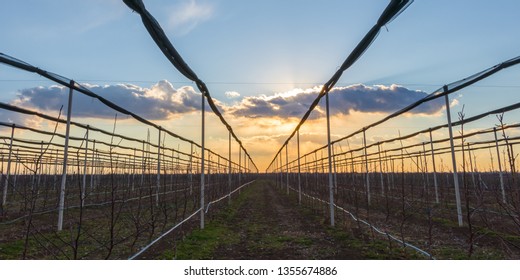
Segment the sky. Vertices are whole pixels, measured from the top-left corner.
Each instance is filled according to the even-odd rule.
[[[364,35],[375,23],[389,1],[375,0],[278,1],[200,0],[144,0],[146,7],[162,26],[170,40],[187,63],[207,85],[218,106],[255,161],[260,170],[264,170],[316,96],[320,86],[329,79]],[[146,31],[137,13],[133,13],[121,0],[23,0],[5,0],[0,19],[0,52],[79,82],[100,95],[182,136],[200,143],[200,94],[193,83],[177,72],[160,51]],[[331,93],[332,139],[337,139],[387,115],[449,83],[464,78],[503,61],[519,55],[520,39],[515,33],[520,23],[520,2],[515,0],[480,1],[460,0],[416,1],[409,8],[384,28],[366,53],[345,73]],[[0,102],[7,103],[55,115],[66,102],[67,90],[41,77],[0,64]],[[516,102],[515,93],[520,89],[519,70],[513,67],[452,97],[453,112],[464,110],[469,116]],[[370,133],[373,138],[385,134],[394,135],[444,123],[446,119],[442,102],[433,102]],[[89,122],[101,127],[111,127],[114,117],[114,112],[84,96],[74,100],[73,118],[80,122]],[[326,144],[323,106],[320,106],[302,130],[304,152]],[[208,118],[208,147],[227,156],[227,132],[211,114]],[[45,126],[41,121],[0,110],[0,121],[13,121],[34,126]],[[143,138],[143,131],[123,119],[118,129],[131,136]]]

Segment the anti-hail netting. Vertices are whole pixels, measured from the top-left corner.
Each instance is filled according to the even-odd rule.
[[[195,83],[229,136],[229,153],[220,153],[204,147],[205,177],[201,176],[203,147],[196,142],[174,133],[100,96],[88,88],[60,75],[46,71],[0,52],[0,62],[44,77],[70,90],[76,98],[102,104],[115,115],[111,127],[98,127],[94,124],[70,121],[70,133],[66,131],[67,121],[64,115],[70,108],[64,105],[56,116],[0,102],[0,110],[32,119],[42,125],[37,128],[0,119],[0,149],[2,198],[0,210],[0,231],[6,240],[18,242],[18,257],[72,259],[146,257],[146,250],[158,243],[174,248],[177,240],[197,225],[199,213],[212,213],[212,208],[220,206],[251,181],[258,170],[250,155],[215,105],[205,84],[185,62],[140,0],[124,0],[125,4],[140,15],[145,27],[161,51],[177,70]],[[510,120],[518,117],[519,102],[466,116],[464,110],[457,112],[458,118],[448,123],[411,129],[391,129],[417,108],[445,98],[448,109],[450,94],[472,89],[476,83],[520,62],[519,56],[464,79],[444,86],[429,95],[351,133],[336,132],[335,140],[316,149],[306,150],[299,144],[312,134],[305,132],[305,122],[347,69],[357,61],[375,40],[380,30],[408,7],[412,1],[392,0],[378,20],[327,82],[270,164],[267,175],[294,198],[327,215],[333,210],[335,222],[343,224],[361,237],[388,240],[390,247],[397,243],[429,258],[453,258],[461,255],[494,258],[518,258],[520,254],[520,187],[516,162],[520,140],[520,123]],[[63,209],[63,230],[56,232],[56,213]],[[204,179],[204,194],[200,187]]]
[[[42,124],[40,129],[5,121],[0,122],[0,148],[2,199],[0,207],[0,228],[7,240],[20,240],[21,244],[16,256],[6,255],[0,258],[39,258],[78,259],[123,258],[136,255],[142,247],[147,247],[166,235],[167,229],[175,229],[175,233],[162,241],[172,245],[196,224],[200,212],[210,215],[228,199],[235,195],[237,189],[253,179],[250,175],[258,171],[248,154],[244,152],[242,145],[229,139],[229,153],[221,154],[205,148],[204,205],[201,205],[201,176],[202,148],[200,144],[174,133],[100,96],[88,88],[62,76],[41,69],[1,53],[0,62],[24,70],[38,74],[70,89],[75,99],[80,99],[84,102],[99,102],[111,110],[114,116],[112,129],[98,128],[92,124],[70,121],[70,136],[66,131],[67,121],[63,115],[67,109],[59,108],[59,114],[55,116],[10,104],[0,103],[0,109],[18,116],[30,117]],[[59,211],[63,213],[62,230],[56,232],[56,215]]]
[[[454,106],[448,101],[449,94],[478,94],[474,84],[520,62],[518,56],[469,77],[442,87],[426,97],[356,131],[331,141],[331,166],[327,154],[328,145],[299,154],[301,146],[312,134],[296,132],[298,138],[283,146],[267,170],[280,187],[302,202],[322,211],[324,215],[329,215],[330,200],[329,191],[333,192],[333,210],[336,215],[335,220],[355,228],[365,228],[374,239],[376,235],[393,243],[397,243],[429,258],[446,258],[479,256],[477,258],[518,258],[520,254],[520,185],[517,166],[518,148],[520,141],[520,123],[514,121],[519,115],[520,102],[470,115],[466,115],[464,105],[454,121],[415,130],[399,124],[406,123],[412,110],[422,105],[435,102],[440,98],[446,99],[444,109]],[[495,97],[495,92],[482,91],[485,99]],[[450,123],[453,131],[451,140],[449,135]],[[332,185],[329,180],[329,166],[331,171]]]

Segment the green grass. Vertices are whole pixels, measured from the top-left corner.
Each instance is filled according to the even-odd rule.
[[[52,244],[64,244],[61,240],[70,241],[70,232],[66,231],[63,231],[59,233],[54,232],[48,233],[42,233],[38,235],[38,240],[34,235],[30,235],[28,239],[28,243],[26,255],[28,259],[40,258],[44,258],[47,252],[44,248],[51,248],[56,247]],[[25,239],[16,239],[18,240],[7,241],[0,243],[0,260],[5,260],[22,259],[25,245]],[[65,246],[62,253],[57,253],[56,259],[67,259],[67,256],[72,256],[72,248],[69,246]]]
[[[411,250],[405,248],[393,242],[391,244],[387,241],[374,238],[367,238],[366,241],[352,236],[345,228],[337,227],[333,228],[329,227],[327,230],[329,234],[331,234],[340,245],[352,249],[361,253],[364,259],[382,260],[387,259],[424,259],[424,257]],[[369,234],[368,231],[363,234]]]
[[[215,223],[211,223],[206,226],[204,230],[199,229],[194,231],[187,237],[183,241],[178,247],[175,255],[174,251],[170,250],[165,251],[161,256],[162,259],[210,259],[215,249],[222,244],[233,244],[239,241],[238,237],[234,235],[230,229],[224,226],[221,226]]]
[[[15,259],[19,259],[21,258],[24,247],[24,241],[22,240],[17,240],[10,242],[0,243],[0,260]]]
[[[223,209],[207,224],[205,226],[204,230],[198,229],[194,230],[179,243],[176,250],[170,249],[165,250],[159,257],[161,259],[186,259],[197,260],[210,259],[217,248],[223,245],[232,245],[239,242],[240,238],[236,236],[233,230],[227,226],[237,216],[237,210],[250,193],[250,188],[245,188],[239,197],[232,201],[231,205],[227,206]]]
[[[322,248],[315,244],[316,240],[305,236],[291,236],[268,227],[257,213],[251,213],[248,220],[238,220],[237,212],[246,201],[250,201],[258,198],[253,192],[259,190],[252,186],[243,190],[240,196],[236,197],[230,206],[224,208],[214,216],[204,230],[195,230],[178,245],[176,251],[170,250],[160,256],[165,259],[209,259],[213,257],[215,250],[243,243],[250,250],[255,251],[262,250],[275,256],[281,252],[286,252],[289,248],[302,247],[315,251],[317,257],[335,257],[331,253],[329,248]],[[337,223],[335,227],[329,227],[321,211],[314,209],[307,205],[294,205],[300,214],[311,223],[320,225],[326,233],[327,238],[348,257],[348,251],[353,252],[352,256],[364,259],[426,259],[422,255],[409,248],[404,247],[398,243],[382,238],[378,235],[372,236],[370,230],[366,228],[353,232],[356,223],[349,223],[345,224]],[[442,245],[442,247],[432,248],[431,252],[437,259],[504,259],[503,255],[497,250],[491,250],[482,248],[477,245],[471,258],[468,257],[467,249],[459,246]],[[457,224],[452,220],[434,217],[434,222],[448,228],[457,228]],[[241,233],[248,235],[240,237],[236,234],[232,226],[238,223],[246,229]],[[494,238],[499,233],[479,230],[476,235],[486,235]],[[518,242],[518,236],[501,237],[513,240]],[[293,193],[289,199],[296,202],[295,197]],[[265,182],[258,182],[255,184],[268,184]],[[248,242],[243,242],[246,237]],[[284,191],[279,195],[285,195]]]

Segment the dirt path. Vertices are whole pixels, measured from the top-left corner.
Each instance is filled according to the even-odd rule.
[[[223,236],[216,238],[219,240],[212,250],[203,258],[216,259],[364,259],[363,253],[356,249],[352,248],[344,235],[338,237],[333,230],[324,225],[324,219],[320,220],[309,210],[298,206],[294,198],[290,199],[281,193],[267,181],[261,181],[255,183],[243,191],[239,201],[234,204],[234,209],[227,213],[226,217],[218,220],[214,226],[227,229],[225,231],[215,230]],[[191,244],[190,248],[197,248],[205,245]],[[199,238],[201,242],[206,242],[205,238]]]

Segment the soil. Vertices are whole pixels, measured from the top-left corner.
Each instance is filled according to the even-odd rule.
[[[357,248],[349,246],[349,242],[345,242],[345,235],[338,235],[336,231],[326,225],[324,218],[319,218],[308,209],[298,205],[297,201],[281,193],[282,191],[273,186],[266,180],[255,183],[242,193],[242,198],[236,209],[236,213],[228,219],[222,219],[220,225],[232,230],[234,237],[234,242],[224,242],[218,245],[208,257],[210,259],[299,259],[364,259],[365,255]]]

